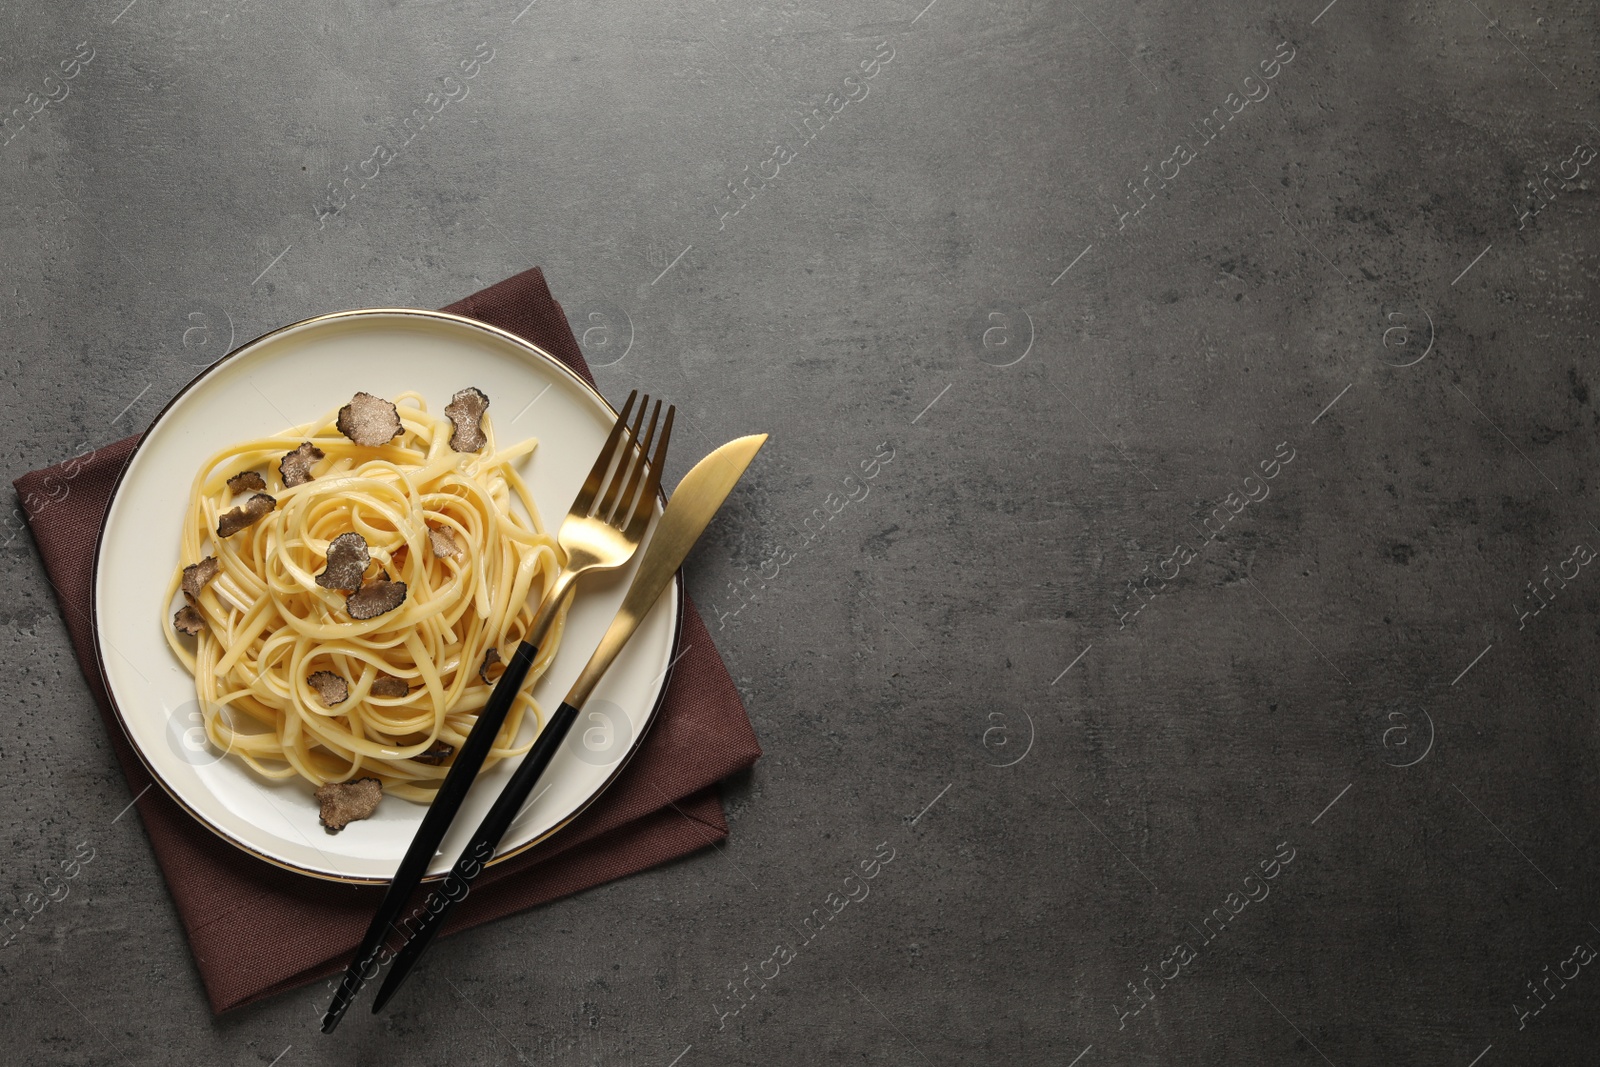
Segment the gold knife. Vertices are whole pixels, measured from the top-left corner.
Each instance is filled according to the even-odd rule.
[[[699,461],[679,484],[655,529],[619,611],[561,705],[540,734],[445,879],[430,893],[421,925],[408,936],[372,1006],[374,1014],[395,994],[454,904],[468,895],[470,884],[483,869],[572,726],[593,689],[665,589],[695,543],[768,436],[759,433],[729,442]]]

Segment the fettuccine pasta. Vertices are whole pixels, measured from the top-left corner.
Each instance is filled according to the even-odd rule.
[[[541,525],[531,496],[515,466],[537,446],[533,438],[499,449],[487,416],[477,412],[485,445],[472,452],[452,448],[453,421],[430,413],[421,395],[406,392],[394,399],[400,432],[380,445],[359,444],[342,430],[338,411],[270,437],[240,442],[206,459],[194,480],[182,532],[180,564],[166,590],[162,626],[172,650],[193,674],[205,730],[211,743],[269,779],[302,778],[318,786],[377,777],[384,793],[428,802],[493,689],[480,671],[516,648],[533,621],[533,608],[560,571],[560,550]],[[485,765],[526,752],[515,740],[525,716],[544,722],[529,690],[554,657],[566,616],[557,617]],[[402,599],[368,618],[351,586],[329,585],[348,566],[363,597]],[[260,518],[224,536],[241,505],[266,511]],[[188,602],[174,621],[187,619],[194,634],[166,621],[174,606]]]

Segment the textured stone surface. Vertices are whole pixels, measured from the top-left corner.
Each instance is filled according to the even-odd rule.
[[[1587,5],[1294,0],[1261,6],[1082,3],[637,4],[114,2],[11,6],[1,17],[1,151],[6,479],[140,429],[185,380],[231,345],[313,313],[367,304],[436,306],[532,264],[543,265],[611,395],[643,387],[680,405],[678,476],[697,447],[760,428],[774,438],[687,570],[768,753],[730,792],[728,846],[442,943],[384,1017],[354,1014],[331,1039],[315,1033],[319,994],[305,990],[214,1020],[96,716],[26,530],[7,520],[0,658],[13,685],[0,737],[7,909],[86,842],[95,860],[0,952],[5,1063],[977,1063],[1461,1064],[1563,1062],[1593,1047],[1600,978],[1570,959],[1597,931],[1595,670],[1600,574],[1583,565],[1538,615],[1528,589],[1600,537],[1593,501],[1596,243],[1594,124],[1596,25]],[[804,922],[882,842],[895,858],[814,937]],[[1130,982],[1176,969],[1178,942],[1194,955],[1138,1015]],[[382,170],[321,225],[329,183]],[[782,967],[736,1016],[727,984]],[[402,121],[437,91],[437,113],[406,146]],[[1206,916],[1263,891],[1218,933]],[[856,477],[884,442],[894,456],[868,484]],[[1525,183],[1552,175],[1538,213]]]

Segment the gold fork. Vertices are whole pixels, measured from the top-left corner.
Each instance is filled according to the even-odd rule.
[[[421,881],[477,775],[557,613],[578,578],[589,571],[616,568],[628,562],[640,544],[652,517],[676,408],[669,406],[656,439],[661,403],[658,399],[641,438],[647,394],[634,412],[637,391],[631,392],[557,535],[565,558],[561,571],[543,599],[528,633],[508,662],[434,798],[321,1022],[324,1034],[334,1029],[365,981],[375,976],[385,935]]]
[[[578,577],[590,571],[616,568],[628,562],[640,544],[654,510],[654,498],[659,487],[660,466],[670,435],[675,408],[669,406],[662,426],[657,461],[650,463],[650,452],[662,409],[658,399],[642,438],[639,434],[651,397],[644,395],[635,414],[636,390],[631,392],[595,463],[590,470],[557,534],[565,559],[559,574],[541,603],[523,644],[538,648]],[[637,493],[642,481],[648,480],[644,493]],[[633,426],[626,426],[631,413],[634,418]]]

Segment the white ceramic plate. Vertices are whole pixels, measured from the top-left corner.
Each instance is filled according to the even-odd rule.
[[[314,877],[353,882],[382,882],[390,878],[422,818],[424,806],[387,796],[375,816],[326,835],[308,782],[267,781],[208,744],[201,726],[192,677],[167,646],[161,628],[171,622],[162,594],[178,557],[181,524],[196,465],[220,448],[309,420],[362,389],[383,397],[414,389],[438,412],[458,389],[475,385],[490,396],[497,437],[504,442],[535,436],[540,444],[520,468],[546,525],[553,531],[564,516],[616,417],[597,392],[550,356],[516,336],[465,318],[436,312],[376,309],[322,316],[282,328],[239,348],[201,374],[162,411],[137,445],[114,491],[96,555],[93,583],[94,627],[100,668],[123,728],[157,781],[199,821],[233,844],[268,861]],[[597,688],[527,809],[499,846],[498,859],[517,853],[559,829],[605,789],[636,749],[657,709],[677,642],[682,600],[676,581],[655,606]],[[533,691],[547,715],[557,707],[619,607],[642,550],[627,567],[581,580],[557,657]],[[516,761],[503,761],[479,777],[429,873],[442,877],[511,774]],[[533,725],[526,722],[520,741],[531,740]]]

